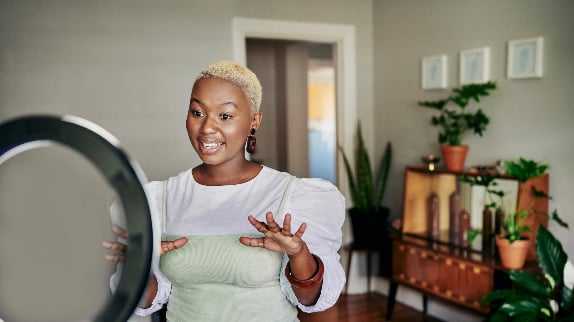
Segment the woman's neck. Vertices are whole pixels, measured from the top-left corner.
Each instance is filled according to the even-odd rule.
[[[209,186],[232,185],[244,183],[251,180],[258,175],[262,168],[262,166],[258,164],[245,160],[242,163],[234,165],[219,165],[215,166],[203,163],[192,170],[192,174],[196,182],[200,183],[200,184]]]

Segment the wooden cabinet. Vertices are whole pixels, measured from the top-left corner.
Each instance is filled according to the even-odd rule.
[[[393,236],[393,281],[415,288],[427,295],[438,297],[477,312],[485,313],[489,310],[488,305],[480,304],[480,299],[494,289],[509,287],[508,278],[497,257],[494,243],[483,242],[480,237],[472,244],[465,244],[458,234],[453,234],[451,227],[453,213],[463,209],[470,213],[472,227],[482,229],[482,211],[485,204],[490,202],[484,188],[468,185],[459,179],[463,176],[481,176],[477,172],[452,172],[441,170],[430,171],[422,167],[408,166],[405,171],[402,222],[400,234]],[[536,205],[536,209],[547,212],[548,206],[546,199],[533,197],[531,190],[532,183],[536,185],[537,189],[548,193],[548,175],[522,184],[510,176],[503,176],[497,179],[497,189],[504,189],[506,193],[505,201],[513,209],[521,209],[529,205]],[[541,215],[528,218],[535,228],[530,237],[534,240],[538,225],[547,225],[547,216]],[[534,241],[524,270],[537,270]],[[453,195],[459,198],[458,209],[452,210]],[[434,210],[435,216],[430,215]]]
[[[465,256],[450,253],[451,250],[442,246],[435,248],[430,244],[415,239],[410,241],[408,239],[396,241],[393,246],[393,277],[397,282],[409,285],[424,292],[459,304],[474,310],[487,313],[488,307],[480,304],[480,299],[493,289],[494,266],[479,261],[473,260]]]

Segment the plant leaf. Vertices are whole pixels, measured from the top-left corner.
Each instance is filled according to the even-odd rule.
[[[354,177],[351,168],[350,164],[341,146],[338,146],[339,151],[342,153],[345,169],[347,174],[349,187],[351,196],[351,199],[354,205],[358,204],[357,203],[358,197],[357,187],[356,186]]]
[[[563,286],[561,296],[561,310],[564,312],[569,312],[574,315],[574,292],[569,288],[565,286]]]
[[[509,316],[501,311],[496,311],[494,314],[489,317],[488,321],[491,322],[504,322],[509,321]]]
[[[512,280],[525,290],[532,293],[537,296],[547,297],[551,297],[552,295],[550,291],[544,283],[536,276],[532,274],[522,271],[514,270],[509,272],[509,275]]]
[[[551,197],[545,192],[541,190],[538,190],[535,186],[531,186],[531,191],[534,197],[545,198],[551,200],[552,200],[552,197]]]
[[[569,322],[574,321],[574,311],[570,311],[572,312],[568,312],[563,315],[560,315],[557,321],[562,322]]]
[[[460,145],[465,135],[472,132],[481,136],[489,123],[489,119],[479,107],[476,113],[470,113],[465,110],[468,105],[473,99],[477,104],[482,96],[489,96],[489,91],[496,89],[496,85],[493,81],[483,84],[468,84],[452,90],[453,94],[444,99],[433,101],[419,101],[418,105],[432,108],[439,111],[438,115],[431,118],[431,124],[440,128],[438,136],[438,140],[441,144],[445,143],[451,145]],[[447,108],[447,105],[452,102],[459,109]]]
[[[522,157],[520,157],[518,161],[507,161],[505,162],[507,169],[507,174],[516,177],[520,182],[524,182],[531,178],[539,177],[545,173],[549,166],[546,164],[539,163],[533,160],[528,160]]]
[[[468,243],[473,244],[477,236],[481,234],[481,230],[479,229],[470,229],[467,233],[467,239]]]
[[[499,290],[495,290],[483,297],[480,301],[482,303],[497,301],[505,300],[514,296],[515,292],[509,289],[497,289]]]
[[[533,314],[533,312],[528,312],[530,313],[525,313],[518,316],[516,316],[515,321],[526,322],[536,322],[545,321],[549,320],[546,316],[545,314],[539,315],[541,314]],[[540,318],[544,317],[543,319]]]
[[[557,210],[556,208],[552,213],[551,216],[551,218],[557,222],[561,227],[569,229],[569,224],[567,223],[558,215]]]
[[[540,267],[544,273],[550,275],[555,281],[559,282],[563,280],[563,271],[567,260],[567,256],[563,249],[561,244],[544,226],[540,226],[536,240],[536,249]]]
[[[388,142],[385,149],[383,156],[379,164],[378,169],[379,172],[377,177],[375,189],[376,193],[374,201],[378,207],[381,205],[385,192],[388,179],[389,172],[392,159],[392,147],[390,142]]]
[[[543,302],[536,298],[518,298],[520,299],[506,301],[499,310],[507,314],[511,317],[521,316],[522,314],[531,315],[536,314],[541,311],[542,308],[546,307]]]
[[[359,207],[364,211],[372,209],[373,184],[373,180],[369,156],[364,143],[360,124],[359,123],[357,136],[358,140],[357,155],[356,164],[357,184],[359,199]]]

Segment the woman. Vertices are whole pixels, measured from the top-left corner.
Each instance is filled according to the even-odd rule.
[[[319,179],[301,179],[249,161],[245,157],[245,150],[253,152],[255,148],[255,134],[261,123],[261,86],[255,74],[241,65],[231,62],[218,62],[207,67],[200,73],[193,86],[186,124],[189,140],[203,163],[163,182],[150,182],[146,187],[149,196],[157,206],[156,213],[161,215],[162,237],[160,270],[155,270],[142,305],[135,312],[139,315],[147,315],[159,309],[167,302],[167,321],[298,321],[296,306],[305,312],[323,311],[336,303],[346,279],[337,254],[341,244],[341,229],[345,214],[344,198],[332,184]],[[124,246],[118,243],[106,243],[106,248],[123,251]],[[110,256],[110,260],[121,261],[121,256]]]

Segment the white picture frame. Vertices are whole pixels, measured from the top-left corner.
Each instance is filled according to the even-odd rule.
[[[475,83],[476,84],[485,83],[490,80],[490,47],[483,47],[471,49],[461,51],[459,55],[459,83],[463,85]]]
[[[508,42],[507,59],[507,78],[512,79],[535,78],[541,78],[543,75],[543,37],[537,37],[533,38],[513,40]]]
[[[422,89],[428,90],[437,89],[443,89],[447,88],[447,55],[438,55],[436,56],[430,56],[422,58],[422,70],[421,85]]]

